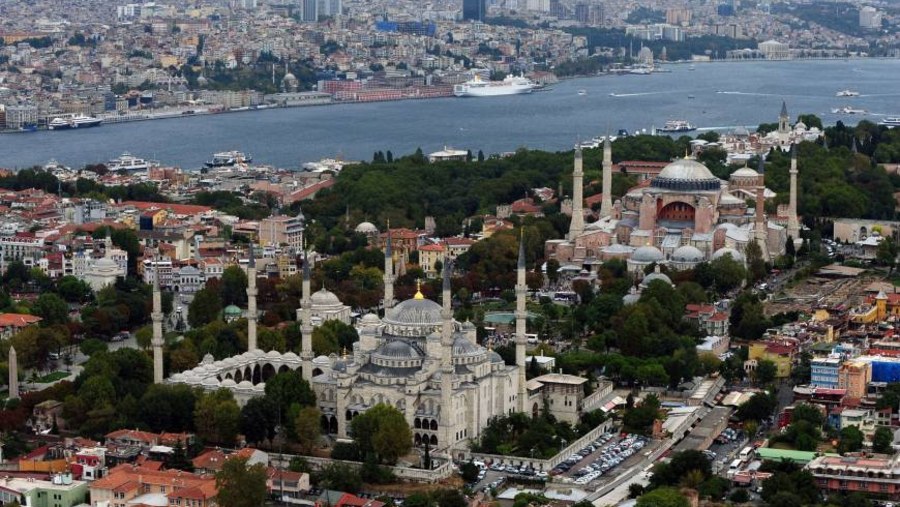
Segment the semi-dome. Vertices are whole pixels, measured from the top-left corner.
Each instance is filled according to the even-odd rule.
[[[504,361],[502,357],[496,352],[492,350],[489,352],[489,356],[490,362],[495,364],[498,363],[504,363]]]
[[[676,160],[665,167],[652,181],[652,186],[658,188],[682,191],[717,190],[721,187],[721,181],[711,173],[705,165],[693,159],[685,158]]]
[[[404,340],[392,340],[383,344],[374,351],[374,355],[392,359],[417,359],[421,356],[414,347]]]
[[[684,245],[674,250],[672,256],[672,260],[679,262],[701,262],[705,255],[697,248],[691,245]]]
[[[373,234],[378,234],[378,228],[372,223],[367,221],[359,224],[355,227],[355,232],[368,235]]]
[[[643,263],[650,263],[662,261],[664,257],[663,253],[657,248],[651,245],[648,245],[637,248],[630,259],[634,262]]]
[[[742,254],[737,250],[729,247],[725,247],[720,249],[713,253],[712,258],[713,260],[717,259],[726,255],[731,255],[732,259],[739,262],[743,262],[744,259]]]
[[[360,324],[364,326],[377,326],[381,324],[381,320],[376,314],[370,313],[363,316],[360,321]]]
[[[460,334],[454,340],[452,347],[452,353],[454,357],[460,357],[475,356],[480,354],[483,352],[483,348],[473,343]]]
[[[441,313],[441,306],[435,302],[424,298],[420,298],[417,294],[417,297],[401,302],[391,309],[385,317],[384,322],[392,325],[409,326],[434,326],[442,324]]]
[[[640,294],[636,288],[633,285],[627,295],[623,296],[623,304],[627,306],[627,305],[631,305],[637,303],[640,299]]]
[[[311,295],[311,303],[316,306],[340,306],[342,303],[335,294],[323,288]]]

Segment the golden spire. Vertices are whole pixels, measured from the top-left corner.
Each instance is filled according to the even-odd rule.
[[[421,291],[421,280],[417,279],[416,282],[416,286],[417,290],[413,298],[417,300],[421,300],[425,299],[424,296]]]

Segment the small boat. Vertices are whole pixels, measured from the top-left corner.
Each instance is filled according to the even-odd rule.
[[[579,96],[583,96],[587,94],[586,90],[584,89],[579,89],[577,93]]]
[[[860,114],[862,115],[867,114],[867,110],[861,109],[853,108],[849,106],[844,106],[844,107],[832,109],[832,114],[840,114],[853,115]]]
[[[690,123],[684,120],[668,120],[662,128],[657,129],[658,132],[669,133],[673,133],[688,132],[696,130],[696,127]]]
[[[859,92],[848,89],[846,89],[836,93],[835,97],[856,97],[860,95]]]
[[[687,99],[688,98],[689,99],[693,99],[696,97],[693,95],[688,95]]]
[[[205,162],[205,166],[209,168],[218,167],[230,167],[239,164],[244,164],[252,162],[251,156],[238,151],[229,151],[225,152],[215,153],[212,160]]]
[[[691,64],[688,68],[689,71],[695,71],[696,69],[695,65]]]

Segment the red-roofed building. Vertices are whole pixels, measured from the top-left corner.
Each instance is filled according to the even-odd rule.
[[[728,314],[718,311],[714,305],[708,304],[688,304],[685,308],[685,319],[697,326],[701,331],[708,335],[719,336],[724,336],[728,334],[729,330],[729,319]]]
[[[659,174],[670,162],[645,161],[622,161],[613,166],[613,172],[620,172],[629,175],[637,176],[639,182],[651,179]]]
[[[0,339],[9,339],[21,330],[42,320],[41,318],[33,315],[13,313],[0,313]]]
[[[214,477],[188,473],[178,470],[159,470],[125,464],[113,468],[106,477],[92,482],[90,488],[91,507],[124,507],[136,505],[158,505],[162,499],[169,506],[198,507],[216,507],[217,490]]]
[[[309,474],[284,470],[279,470],[272,467],[267,468],[267,487],[270,495],[276,495],[282,497],[297,498],[304,494],[310,490],[310,479]]]

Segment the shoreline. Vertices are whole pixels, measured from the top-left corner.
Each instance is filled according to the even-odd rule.
[[[99,126],[146,121],[166,120],[223,114],[228,114],[279,109],[345,105],[381,102],[398,102],[414,100],[457,98],[452,95],[415,95],[380,99],[358,100],[343,100],[335,101],[333,97],[326,100],[302,104],[271,103],[227,109],[217,105],[195,107],[181,106],[165,109],[160,109],[123,115],[101,115],[96,117],[103,119],[103,123]],[[688,60],[658,63],[658,67],[693,65],[700,64],[747,63],[780,63],[814,61],[829,61],[900,60],[900,57],[870,57],[851,56],[847,57],[813,57],[775,60],[757,59],[723,59],[703,61]],[[558,82],[613,76],[629,75],[627,73],[604,72],[588,75],[557,76]],[[47,132],[52,131],[44,125],[34,130],[0,129],[0,135],[19,134],[27,134],[37,132]],[[534,92],[548,91],[553,85],[547,86]],[[192,114],[184,114],[190,110]]]

